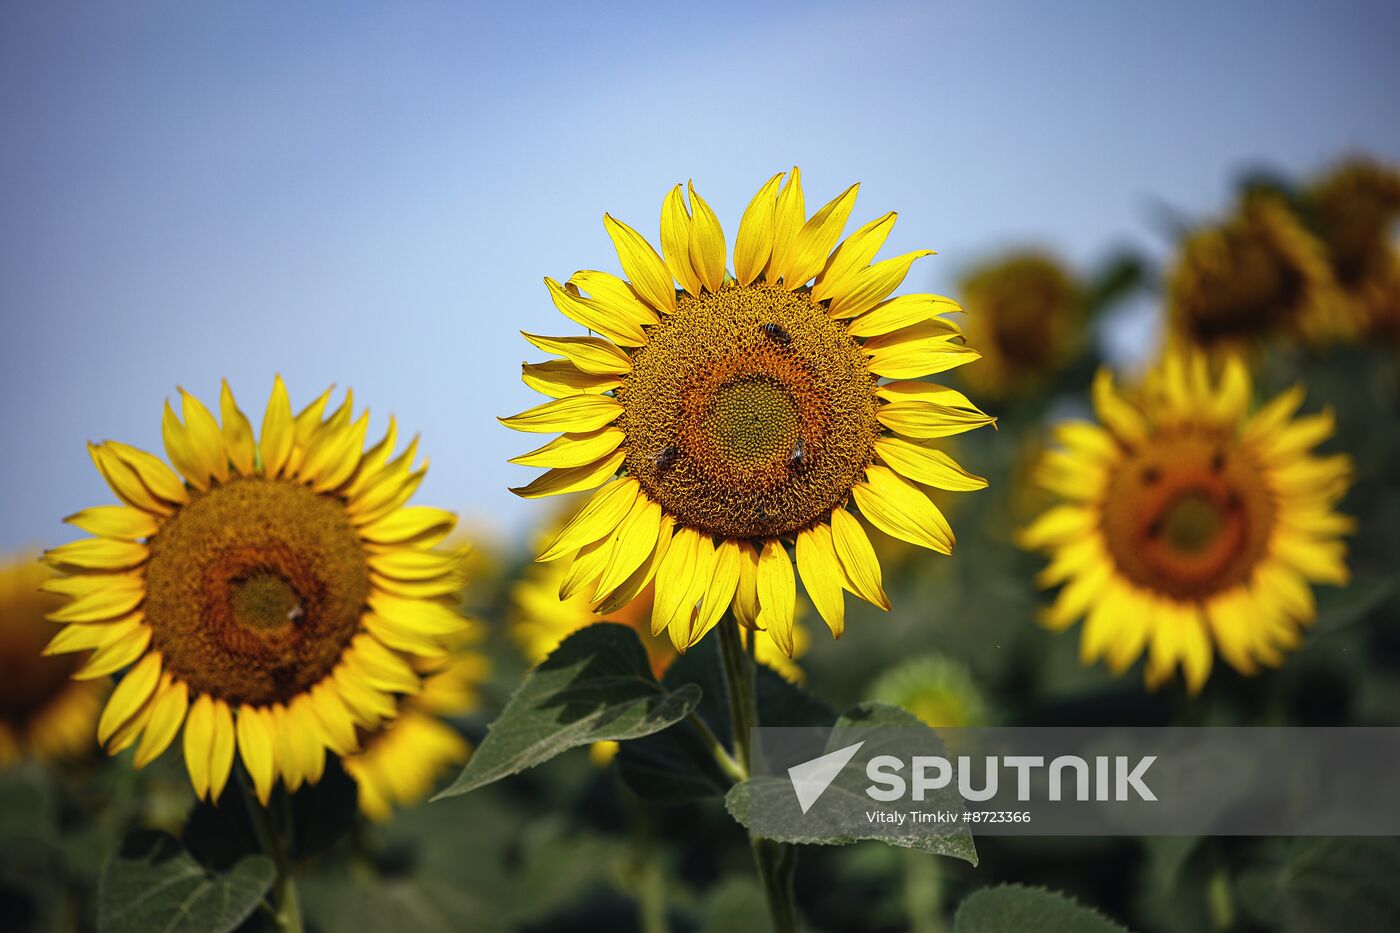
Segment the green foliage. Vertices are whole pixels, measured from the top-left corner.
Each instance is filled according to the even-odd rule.
[[[162,933],[224,933],[238,927],[255,911],[273,884],[277,872],[271,859],[261,855],[248,855],[235,862],[226,872],[214,872],[199,864],[176,839],[164,833],[147,830],[133,830],[107,864],[100,879],[98,894],[98,925],[106,933],[158,931]]]
[[[439,795],[439,799],[462,794],[539,764],[573,748],[601,740],[624,740],[646,736],[679,722],[700,703],[701,689],[689,683],[672,692],[653,679],[645,652],[634,631],[624,626],[599,623],[580,630],[565,640],[546,660],[528,674],[456,781]]]
[[[1400,889],[1394,881],[1400,874],[1400,842],[1392,838],[1304,839],[1287,845],[1278,864],[1249,870],[1237,883],[1237,896],[1250,917],[1284,933],[1326,933],[1343,930],[1358,933],[1393,930],[1400,915]]]
[[[954,933],[1022,933],[1029,930],[1038,933],[1126,933],[1126,928],[1060,894],[1045,889],[1014,885],[1001,885],[976,891],[963,901],[956,912]]]

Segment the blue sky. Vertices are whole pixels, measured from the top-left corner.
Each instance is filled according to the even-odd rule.
[[[160,405],[179,383],[212,403],[225,375],[257,423],[274,371],[285,375],[297,405],[331,382],[353,387],[381,424],[390,411],[423,436],[433,467],[418,500],[454,508],[477,521],[516,532],[541,511],[504,491],[531,473],[503,462],[532,444],[494,422],[537,401],[518,380],[519,362],[536,356],[516,331],[568,332],[540,281],[582,268],[617,269],[600,221],[605,209],[652,234],[665,190],[692,177],[732,235],[742,206],[768,175],[800,163],[812,204],[862,180],[857,222],[895,208],[902,214],[888,250],[939,249],[907,285],[946,290],[964,267],[1008,244],[1047,244],[1082,265],[1119,243],[1160,252],[1152,206],[1162,202],[1197,216],[1223,209],[1234,171],[1257,164],[1307,173],[1352,150],[1400,158],[1396,4],[1124,3],[614,4],[594,13],[579,5],[175,3],[7,4],[0,8],[0,404],[0,549],[72,538],[60,516],[109,499],[82,443],[112,437],[160,451]]]

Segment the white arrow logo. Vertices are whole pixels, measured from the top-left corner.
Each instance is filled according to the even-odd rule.
[[[862,741],[789,768],[788,773],[803,814],[811,808],[863,745]]]

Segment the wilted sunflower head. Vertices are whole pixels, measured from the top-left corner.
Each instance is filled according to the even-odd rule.
[[[111,440],[88,448],[99,470],[124,504],[91,508],[66,520],[94,536],[49,550],[47,560],[65,574],[45,586],[72,599],[49,617],[67,625],[49,645],[50,654],[94,650],[75,678],[94,679],[127,668],[98,722],[98,738],[113,754],[135,744],[137,768],[161,754],[184,726],[184,756],[196,794],[216,799],[227,782],[236,748],[265,803],[279,774],[291,789],[320,778],[326,748],[344,756],[357,748],[356,728],[372,729],[396,714],[396,694],[416,693],[420,680],[408,659],[444,655],[442,640],[467,626],[454,607],[462,581],[460,555],[435,550],[456,522],[451,512],[406,505],[427,470],[415,464],[417,441],[397,455],[395,422],[380,442],[365,450],[368,412],[355,417],[351,395],[328,417],[329,389],[294,418],[281,378],[276,380],[258,438],[225,383],[219,420],[182,389],[183,423],[167,402],[162,428],[172,469],[153,455]]]
[[[1107,371],[1100,371],[1093,388],[1098,423],[1074,421],[1056,426],[1059,447],[1046,453],[1037,476],[1041,486],[1063,499],[1022,532],[1022,545],[1047,552],[1052,561],[1038,579],[1043,586],[1062,586],[1044,621],[1057,631],[1084,617],[1080,656],[1086,665],[1101,657],[1119,674],[1147,650],[1146,681],[1155,688],[1181,666],[1190,690],[1200,690],[1212,666],[1212,645],[1240,673],[1253,674],[1261,664],[1278,666],[1317,612],[1309,583],[1345,584],[1348,578],[1342,535],[1352,531],[1353,521],[1333,510],[1349,486],[1352,465],[1346,455],[1316,456],[1311,450],[1334,433],[1331,412],[1296,417],[1305,393],[1298,386],[1250,413],[1251,381],[1239,357],[1229,356],[1215,379],[1202,355],[1171,352],[1136,393],[1120,395]]]
[[[1030,389],[1065,362],[1071,352],[1079,321],[1082,300],[1079,290],[1062,264],[1052,257],[1038,252],[1024,252],[975,268],[962,283],[962,299],[971,311],[966,328],[969,341],[980,347],[984,361],[964,372],[963,377],[975,389],[1003,396]]]
[[[480,686],[487,680],[490,669],[489,660],[477,650],[471,638],[448,638],[449,654],[441,658],[413,657],[412,664],[421,678],[421,690],[401,701],[398,716],[372,731],[359,731],[360,750],[343,758],[344,767],[358,786],[360,810],[376,822],[389,819],[395,807],[411,807],[425,800],[439,779],[452,767],[466,763],[472,748],[460,732],[445,720],[471,713],[480,706]]]
[[[47,761],[71,759],[94,747],[93,736],[106,684],[72,681],[72,674],[80,665],[80,658],[46,655],[43,648],[53,635],[54,625],[45,616],[62,606],[62,598],[40,590],[52,575],[32,552],[0,560],[0,769],[25,756]]]
[[[1236,213],[1222,223],[1193,231],[1184,238],[1168,280],[1168,322],[1175,342],[1186,347],[1228,351],[1251,347],[1272,336],[1285,335],[1314,340],[1332,335],[1341,327],[1337,294],[1322,244],[1309,234],[1280,198],[1263,193],[1245,197]]]
[[[662,204],[660,255],[631,227],[605,216],[626,279],[595,271],[579,271],[564,285],[545,279],[557,309],[599,336],[526,338],[557,359],[524,366],[524,381],[554,400],[502,421],[516,430],[563,435],[512,462],[550,470],[516,493],[528,497],[599,489],[539,556],[544,561],[572,557],[565,581],[591,603],[622,606],[655,580],[651,627],[683,650],[698,642],[732,604],[739,622],[763,629],[791,656],[796,574],[835,635],[844,629],[843,588],[886,608],[879,567],[855,511],[892,536],[948,553],[953,532],[917,484],[960,490],[985,486],[936,449],[931,441],[992,422],[961,393],[917,379],[979,358],[944,315],[959,306],[935,295],[890,296],[925,249],[871,264],[895,222],[891,212],[840,240],[857,194],[854,185],[808,218],[798,170],[768,180],[744,212],[730,261],[718,217],[691,187],[689,207],[679,184]]]
[[[1400,169],[1368,158],[1354,158],[1338,165],[1314,184],[1306,195],[1306,201],[1327,250],[1337,281],[1347,290],[1359,289],[1367,282],[1384,275],[1389,264],[1395,223],[1400,216]]]

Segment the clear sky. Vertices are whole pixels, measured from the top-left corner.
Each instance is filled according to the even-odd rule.
[[[1201,216],[1223,209],[1233,172],[1256,163],[1304,173],[1356,149],[1400,159],[1400,5],[1392,3],[1105,3],[611,4],[590,12],[584,4],[344,3],[8,3],[0,10],[0,549],[69,539],[60,516],[111,499],[84,452],[83,441],[116,438],[160,452],[160,405],[179,383],[213,404],[225,375],[257,424],[275,371],[285,375],[297,406],[331,382],[353,387],[381,425],[389,411],[422,435],[433,466],[418,499],[514,531],[540,512],[504,491],[533,473],[503,462],[533,444],[494,422],[539,400],[518,381],[520,361],[538,356],[516,332],[574,333],[552,308],[540,278],[617,265],[600,223],[605,209],[654,236],[664,191],[692,177],[732,235],[744,203],[770,174],[800,163],[811,206],[862,180],[856,223],[895,208],[902,216],[888,249],[938,248],[906,285],[945,289],[965,266],[1007,244],[1049,244],[1080,265],[1120,243],[1161,250],[1151,217],[1158,202]]]

